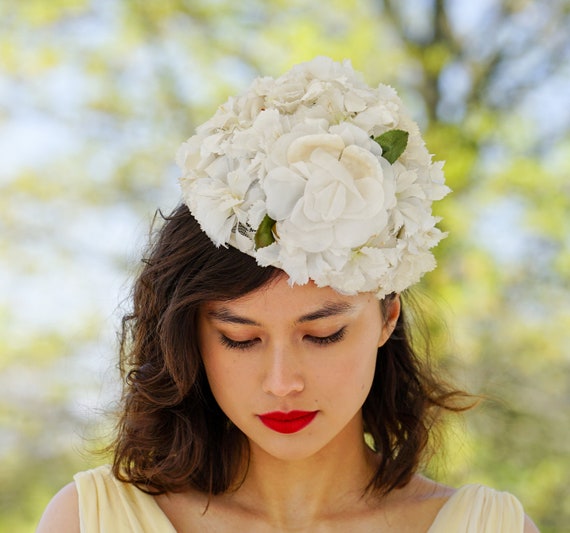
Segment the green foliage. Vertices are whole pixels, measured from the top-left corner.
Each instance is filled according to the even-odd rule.
[[[460,124],[433,123],[423,136],[430,151],[435,154],[437,159],[445,161],[445,168],[446,182],[456,194],[461,194],[463,190],[473,185],[474,169],[477,162],[478,152],[478,143]]]
[[[262,248],[270,245],[275,242],[275,238],[273,232],[274,226],[276,221],[267,215],[265,215],[258,228],[255,235],[255,245],[256,249]]]
[[[82,14],[88,6],[87,0],[55,0],[48,2],[44,2],[41,0],[28,0],[25,2],[15,2],[11,3],[10,8],[15,19],[30,25],[30,27],[45,27],[46,25],[55,24],[71,16]]]
[[[396,129],[388,131],[373,140],[379,144],[383,151],[382,156],[392,165],[402,154],[407,146],[409,133],[405,131]]]

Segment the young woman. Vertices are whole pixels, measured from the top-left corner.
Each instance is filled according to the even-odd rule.
[[[537,532],[514,496],[474,484],[455,490],[419,475],[430,435],[443,412],[464,410],[466,396],[441,382],[414,352],[404,310],[405,290],[436,265],[429,250],[443,237],[431,212],[431,203],[447,193],[440,164],[432,162],[419,133],[392,88],[369,89],[347,64],[320,57],[276,79],[258,78],[244,95],[230,100],[179,150],[184,203],[165,219],[135,284],[132,315],[125,317],[121,349],[125,386],[112,465],[84,472],[54,497],[40,521],[39,532],[160,531],[252,531]]]

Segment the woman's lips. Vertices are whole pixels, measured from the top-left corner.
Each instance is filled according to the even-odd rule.
[[[298,432],[310,424],[316,416],[318,411],[291,411],[287,412],[272,412],[258,415],[262,423],[269,428],[277,432],[285,434],[290,434]]]

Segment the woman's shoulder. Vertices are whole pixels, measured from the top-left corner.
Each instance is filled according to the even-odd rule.
[[[428,533],[435,533],[453,530],[465,530],[469,529],[513,533],[538,533],[538,530],[529,517],[525,515],[523,507],[519,500],[511,493],[497,490],[481,484],[469,484],[456,489],[452,489],[441,506]]]
[[[121,481],[114,476],[109,466],[102,466],[97,468],[77,473],[74,477],[74,482],[63,488],[52,500],[48,506],[40,523],[39,533],[56,531],[67,533],[107,530],[140,532],[153,531],[173,531],[172,526],[156,502],[153,496],[137,488],[134,484]]]
[[[60,490],[52,499],[47,506],[41,518],[37,528],[36,533],[80,533],[80,524],[78,494],[75,482],[71,482]]]
[[[109,465],[100,467],[75,474],[73,481],[62,488],[51,500],[46,507],[38,525],[36,533],[51,532],[72,533],[81,532],[81,510],[80,512],[81,500],[80,491],[90,493],[87,497],[91,497],[96,490],[96,485],[105,485],[111,483],[112,476]],[[82,494],[85,500],[86,495]]]

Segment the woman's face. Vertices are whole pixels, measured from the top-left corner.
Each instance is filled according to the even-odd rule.
[[[342,436],[362,439],[361,408],[371,388],[375,367],[377,350],[388,338],[399,312],[399,300],[395,299],[390,305],[384,322],[378,300],[371,294],[344,296],[329,288],[319,288],[312,284],[290,287],[284,275],[257,290],[235,300],[209,302],[201,309],[199,323],[200,347],[208,379],[215,398],[226,415],[249,439],[253,451],[259,448],[278,458],[291,460],[304,458],[314,454]]]

